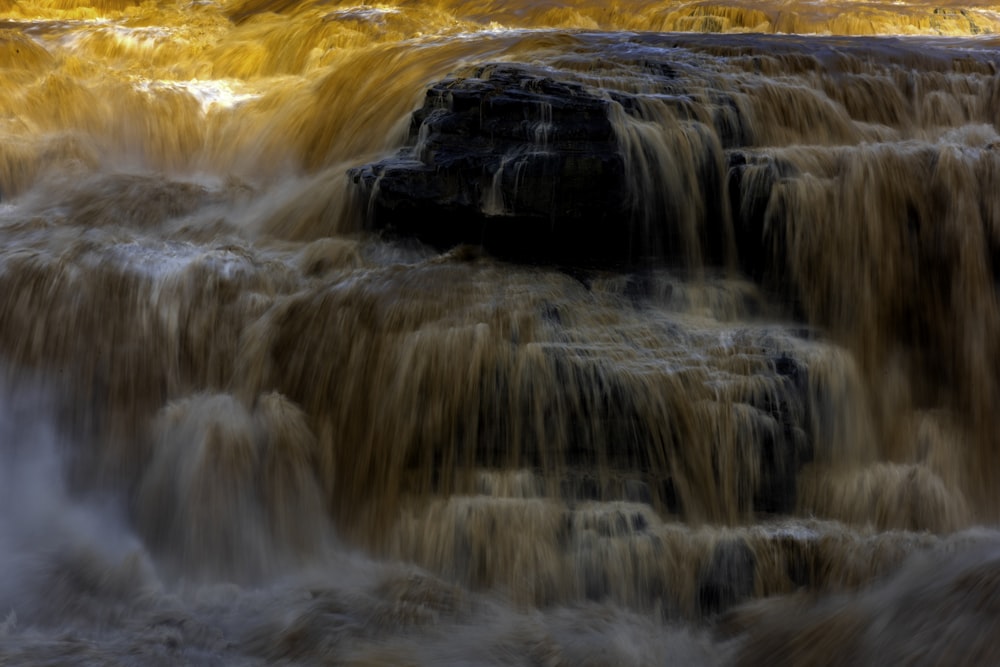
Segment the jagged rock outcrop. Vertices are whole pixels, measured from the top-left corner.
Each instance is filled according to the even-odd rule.
[[[679,226],[691,225],[706,264],[724,264],[725,244],[734,243],[745,272],[762,283],[782,282],[785,270],[770,262],[772,238],[764,235],[772,186],[792,168],[741,146],[750,137],[733,100],[720,93],[711,95],[708,116],[695,111],[683,92],[684,84],[668,66],[642,62],[641,71],[669,91],[647,108],[639,95],[615,90],[600,90],[521,64],[486,65],[466,76],[442,81],[429,87],[423,106],[412,114],[408,146],[394,156],[351,170],[350,177],[369,200],[368,227],[445,248],[460,244],[479,245],[500,258],[561,266],[584,282],[592,267],[633,269],[652,255],[669,262],[684,251]],[[516,433],[479,426],[477,460],[484,465],[503,464],[502,454],[516,440],[521,464],[542,467],[555,450],[569,466],[585,470],[599,464],[613,471],[613,482],[567,473],[561,488],[568,501],[627,498],[677,512],[723,519],[716,502],[683,480],[688,447],[724,458],[744,449],[754,482],[738,493],[739,512],[787,513],[796,507],[798,471],[814,457],[807,361],[752,334],[746,342],[747,365],[755,369],[742,379],[754,390],[733,389],[723,397],[677,393],[676,400],[646,401],[630,387],[633,372],[566,348],[547,348],[533,374],[558,376],[557,389],[520,402],[519,379],[499,369],[483,377],[481,424],[495,424],[494,412],[521,416],[517,423],[534,423],[539,415],[565,415],[566,430],[555,434],[543,423]],[[690,151],[686,161],[671,166],[693,169],[687,190],[667,192],[658,180],[645,192],[659,207],[636,199],[643,189],[630,182],[629,160],[643,159],[641,142],[627,146],[629,128],[641,130],[655,109],[673,114]],[[630,277],[622,296],[647,302],[641,270]],[[744,596],[742,589],[712,595],[704,604],[719,609]],[[670,172],[661,155],[649,155],[646,166],[662,177]],[[670,430],[656,430],[650,426],[664,411],[674,416]],[[707,455],[704,468],[721,470],[730,464]],[[723,237],[730,219],[733,239]]]
[[[630,267],[663,261],[724,266],[733,256],[726,208],[740,209],[741,202],[731,203],[725,192],[741,194],[739,174],[727,184],[726,152],[747,143],[749,132],[731,95],[717,91],[697,105],[685,92],[687,84],[665,63],[640,60],[634,64],[643,81],[653,81],[663,93],[637,95],[628,85],[598,89],[582,84],[572,75],[515,63],[480,66],[468,75],[440,81],[429,88],[423,105],[412,114],[407,146],[394,156],[350,170],[350,176],[368,203],[368,228],[419,240],[443,249],[464,243],[477,245],[504,259],[577,267]],[[680,128],[671,147],[643,136],[664,120],[657,115],[666,113]],[[749,219],[758,223],[763,219],[756,211]],[[757,255],[747,255],[758,267]]]
[[[628,210],[624,162],[607,112],[611,100],[573,82],[558,81],[519,65],[493,65],[478,69],[473,76],[442,81],[429,88],[424,105],[413,114],[408,147],[392,158],[351,170],[351,177],[371,199],[370,226],[406,236],[412,235],[440,248],[470,242],[506,258],[551,262],[602,263],[628,256]]]

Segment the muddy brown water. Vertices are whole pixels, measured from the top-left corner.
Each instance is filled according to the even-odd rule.
[[[482,664],[486,665],[995,664],[1000,661],[1000,484],[997,407],[1000,396],[1000,47],[1000,6],[914,3],[442,2],[0,2],[0,622],[0,662],[7,664]],[[501,262],[467,247],[445,252],[372,234],[346,171],[397,151],[430,83],[502,61],[518,63],[598,91],[623,91],[639,101],[609,111],[630,175],[634,240],[654,249],[666,218],[675,226],[675,262],[648,261],[640,271],[578,273]],[[762,276],[744,270],[748,220],[765,261]],[[737,189],[740,196],[707,203],[699,173]],[[712,222],[725,251],[708,262],[704,228]],[[492,193],[483,209],[502,215],[502,194]],[[739,179],[733,182],[732,152],[741,151]],[[636,63],[670,63],[665,74]]]

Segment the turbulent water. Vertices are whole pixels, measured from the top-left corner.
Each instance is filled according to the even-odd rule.
[[[1000,428],[1000,36],[1000,6],[843,2],[688,3],[590,0],[390,2],[263,0],[179,3],[0,0],[0,664],[485,664],[489,665],[754,664],[997,664],[1000,660]],[[399,150],[429,84],[506,61],[634,105],[608,105],[632,189],[623,220],[639,261],[629,267],[580,270],[502,262],[471,246],[443,251],[371,231],[368,205],[347,172]],[[483,211],[503,217],[502,192]]]

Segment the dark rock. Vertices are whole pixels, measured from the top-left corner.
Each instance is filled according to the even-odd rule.
[[[623,495],[625,499],[630,502],[651,505],[653,501],[652,493],[648,484],[641,480],[630,479],[623,482]],[[634,527],[638,530],[645,526],[643,522],[643,526],[635,525]],[[644,522],[642,515],[635,515]]]
[[[780,253],[775,250],[785,248],[783,202],[778,198],[771,197],[776,186],[782,179],[792,176],[793,167],[771,157],[746,150],[735,150],[728,153],[728,192],[733,219],[734,235],[738,249],[741,268],[754,280],[771,285],[781,285],[787,282],[787,268]]]
[[[781,430],[760,435],[760,479],[754,494],[754,508],[756,512],[777,513],[789,513],[794,510],[797,496],[797,474],[803,465],[812,459],[812,444],[804,429],[791,427],[786,423],[781,425]]]
[[[754,591],[756,560],[754,553],[742,538],[723,539],[716,544],[710,561],[701,572],[698,593],[698,602],[703,615],[716,615],[753,596]]]
[[[496,256],[533,261],[604,264],[627,259],[630,253],[624,160],[607,113],[611,100],[577,83],[558,81],[520,65],[496,65],[480,68],[471,77],[446,80],[430,87],[423,106],[413,113],[408,147],[392,158],[351,170],[350,176],[371,199],[369,227],[405,236],[413,236],[442,249],[463,243],[480,244]]]
[[[784,351],[778,351],[769,361],[780,381],[781,391],[766,391],[751,397],[748,402],[755,408],[767,414],[773,421],[775,429],[760,432],[760,479],[754,495],[754,508],[756,512],[787,513],[794,511],[797,495],[797,475],[800,468],[814,459],[814,444],[809,434],[810,410],[808,370],[803,362]]]
[[[669,414],[670,429],[659,428],[649,420],[663,416],[649,414],[627,368],[619,368],[600,359],[583,357],[571,347],[550,346],[531,371],[522,366],[516,375],[502,368],[482,379],[479,427],[475,435],[477,465],[506,467],[511,460],[534,469],[552,469],[553,460],[567,467],[560,473],[561,497],[570,504],[594,500],[626,500],[681,514],[696,508],[686,506],[689,501],[699,505],[698,487],[714,482],[685,477],[689,471],[672,469],[664,460],[665,453],[682,451],[698,442],[714,451],[709,441],[712,436],[690,419],[685,394],[671,394],[665,406]],[[751,420],[739,436],[739,446],[755,452],[757,479],[747,495],[740,499],[739,512],[792,513],[797,503],[798,473],[813,457],[811,396],[806,362],[766,339],[759,355],[768,363],[756,371],[769,381],[748,383],[752,388],[731,404],[721,402],[713,409]],[[607,472],[604,478],[578,472],[598,468]],[[713,461],[712,468],[726,469],[727,461]],[[495,418],[499,414],[511,416],[511,422]],[[679,490],[674,474],[684,480]],[[525,378],[539,378],[539,382],[525,382]],[[554,312],[549,303],[544,312]],[[515,431],[509,423],[521,424]]]
[[[733,96],[717,90],[703,100],[685,92],[685,83],[668,63],[643,60],[633,65],[658,94],[593,89],[572,80],[570,75],[519,64],[496,64],[479,67],[469,76],[444,80],[429,87],[423,105],[412,114],[407,147],[392,157],[350,170],[350,177],[370,203],[366,224],[371,229],[423,241],[443,250],[462,243],[480,245],[492,254],[507,259],[576,267],[641,266],[651,262],[698,261],[682,257],[687,244],[674,220],[686,211],[702,211],[697,240],[706,264],[728,266],[731,250],[726,194],[734,214],[737,246],[749,274],[759,278],[768,269],[768,239],[762,237],[772,187],[782,176],[782,166],[740,148],[752,143],[752,133]],[[628,161],[655,166],[658,160],[649,147],[630,145],[618,135],[613,118],[630,117],[640,124],[657,123],[657,112],[648,105],[653,98],[696,132],[715,137],[705,143],[729,151],[728,176],[716,147],[690,164],[698,188],[682,197],[698,197],[699,202],[673,200],[678,194],[656,184],[656,177],[641,185],[627,167]]]
[[[702,211],[699,245],[705,262],[728,266],[728,244],[735,241],[743,270],[760,282],[781,285],[786,279],[786,267],[776,260],[782,243],[781,202],[773,192],[782,179],[795,177],[794,168],[780,160],[740,146],[750,142],[750,133],[734,99],[719,92],[702,99],[684,92],[685,83],[670,66],[647,61],[638,64],[665,93],[655,96],[698,136],[715,132],[719,142],[703,142],[710,154],[693,161],[695,189],[678,195],[652,179],[644,211],[632,210],[636,197],[626,167],[627,156],[644,147],[623,148],[612,120],[626,113],[639,123],[656,122],[654,109],[635,93],[594,90],[554,72],[517,64],[489,65],[431,86],[421,107],[412,114],[408,146],[394,157],[351,170],[350,176],[369,200],[368,228],[388,234],[417,239],[443,249],[463,244],[476,245],[501,258],[558,265],[589,287],[591,271],[613,266],[630,270],[621,295],[639,309],[648,305],[655,286],[645,261],[670,261],[682,245],[670,213],[686,209]],[[511,461],[511,442],[517,443],[517,464],[545,468],[554,460],[584,470],[600,465],[635,483],[627,488],[587,478],[561,480],[563,496],[570,502],[594,499],[628,499],[683,514],[687,502],[699,503],[663,457],[703,436],[684,418],[672,419],[668,429],[653,429],[629,374],[606,360],[552,345],[537,358],[534,373],[498,368],[483,377],[481,418],[476,422],[477,463],[502,467]],[[796,504],[796,474],[812,456],[808,385],[805,363],[767,343],[761,353],[773,382],[761,384],[760,395],[740,396],[737,405],[717,405],[714,410],[737,410],[754,424],[744,437],[759,461],[758,485],[740,501],[741,511],[790,512]],[[559,330],[565,317],[556,304],[541,304],[541,316],[546,326]],[[687,399],[679,395],[667,409],[684,415]],[[670,196],[701,197],[700,203],[666,201]],[[552,383],[525,384],[524,378],[538,374]],[[712,120],[702,125],[705,115],[693,107],[708,104]],[[722,229],[732,214],[733,233]],[[496,414],[513,415],[512,421],[495,419]],[[509,423],[531,425],[515,431]]]
[[[395,156],[350,170],[349,175],[369,202],[366,224],[370,229],[423,241],[443,250],[462,243],[479,245],[500,258],[575,267],[642,266],[651,263],[699,260],[683,257],[688,240],[674,219],[701,210],[697,241],[707,265],[728,266],[732,250],[728,208],[733,210],[737,246],[747,272],[756,278],[769,271],[769,239],[762,237],[771,191],[785,167],[742,148],[753,143],[752,132],[734,96],[721,90],[693,96],[671,64],[643,58],[621,76],[640,74],[646,93],[590,88],[571,79],[574,75],[522,64],[482,65],[468,76],[444,80],[429,87],[423,105],[412,114],[407,146]],[[658,184],[656,174],[643,183],[627,170],[629,161],[658,170],[655,148],[630,143],[620,135],[622,114],[643,126],[657,122],[663,105],[694,134],[703,133],[709,154],[695,157],[690,167],[698,187],[682,195]],[[718,147],[729,154],[728,174]]]

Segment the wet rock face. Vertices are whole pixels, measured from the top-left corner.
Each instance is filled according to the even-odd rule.
[[[611,100],[572,82],[558,81],[519,65],[493,65],[480,68],[471,77],[445,80],[430,87],[423,106],[413,113],[408,147],[389,159],[351,170],[350,176],[371,199],[369,226],[446,248],[463,243],[478,244],[499,257],[517,260],[583,264],[612,262],[628,258],[628,217],[624,162],[607,112]]]
[[[721,613],[753,596],[756,568],[756,559],[753,551],[744,539],[738,537],[721,540],[713,549],[711,558],[700,574],[698,594],[700,608],[704,614],[709,616]]]
[[[756,282],[770,285],[787,283],[787,268],[771,259],[772,245],[784,241],[762,234],[770,215],[778,215],[769,197],[776,182],[792,173],[791,166],[743,147],[753,140],[733,96],[716,90],[697,103],[687,92],[692,83],[666,64],[643,59],[633,66],[657,93],[592,88],[556,72],[519,64],[492,64],[430,86],[422,106],[412,114],[407,146],[394,156],[351,170],[350,176],[368,202],[368,228],[446,249],[461,244],[475,245],[502,259],[559,266],[589,288],[589,279],[609,268],[630,272],[621,295],[639,309],[655,301],[656,285],[645,261],[685,264],[680,257],[694,242],[705,266],[730,266],[727,245],[734,242],[741,267]],[[607,466],[617,481],[566,478],[562,490],[568,501],[627,499],[683,514],[731,520],[708,492],[684,482],[689,449],[721,452],[704,467],[724,471],[729,450],[747,451],[755,482],[733,499],[739,513],[760,512],[780,514],[793,511],[798,497],[797,474],[814,456],[807,361],[780,345],[766,345],[748,356],[756,389],[738,390],[722,399],[681,394],[675,402],[652,403],[630,389],[634,372],[564,346],[548,347],[533,373],[558,377],[555,389],[525,398],[517,389],[523,369],[494,371],[485,376],[478,424],[496,424],[495,413],[519,415],[519,423],[531,423],[535,414],[566,415],[566,431],[555,435],[544,425],[518,433],[480,427],[476,463],[500,466],[512,440],[521,448],[519,463],[543,468],[549,452],[556,451],[573,467]],[[719,592],[709,584],[703,604],[714,612],[745,596],[743,589]],[[677,141],[658,154],[645,133],[664,124],[675,129]],[[672,416],[670,429],[652,428],[664,412]],[[547,324],[559,329],[559,311],[546,311]],[[736,484],[717,473],[712,488]],[[733,433],[718,434],[717,423],[725,423]]]
[[[350,170],[349,175],[369,205],[365,223],[370,229],[419,240],[441,249],[471,243],[504,260],[575,267],[628,268],[663,262],[725,266],[731,250],[727,208],[746,209],[739,199],[746,189],[743,168],[751,157],[727,166],[725,153],[751,141],[735,100],[729,93],[717,92],[695,105],[686,87],[698,85],[679,76],[666,64],[642,59],[609,75],[608,85],[600,89],[574,81],[574,75],[520,64],[491,64],[477,68],[470,75],[443,80],[429,87],[423,105],[412,114],[407,146],[392,157]],[[740,223],[762,225],[766,194],[753,191],[758,200]],[[672,140],[649,140],[650,128],[665,125],[679,128]],[[759,253],[750,253],[750,274],[758,273]],[[648,85],[654,87],[639,94],[631,88]],[[749,229],[744,235],[752,240],[759,229]]]

